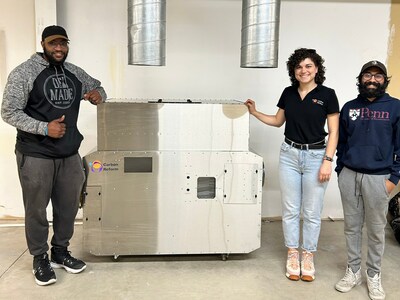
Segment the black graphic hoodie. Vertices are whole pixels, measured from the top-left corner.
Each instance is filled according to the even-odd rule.
[[[41,53],[35,53],[30,59],[18,66],[10,74],[4,92],[1,114],[4,121],[17,128],[17,136],[16,149],[25,155],[42,158],[59,158],[71,156],[77,153],[83,138],[77,127],[77,122],[81,100],[84,94],[94,89],[98,90],[104,102],[107,96],[99,81],[93,78],[80,68],[67,62],[60,66],[51,65],[43,58]],[[66,133],[61,139],[52,138],[46,135],[48,123],[63,116],[65,114]]]
[[[356,172],[379,175],[386,174],[390,174],[389,180],[395,184],[398,183],[400,176],[400,100],[385,94],[371,102],[359,95],[357,98],[346,103],[342,109],[340,115],[339,140],[337,150],[337,166],[335,170],[339,173],[344,166]]]

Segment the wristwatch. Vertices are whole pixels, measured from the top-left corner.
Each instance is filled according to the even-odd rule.
[[[326,155],[325,154],[323,159],[328,161],[333,162],[333,158]]]

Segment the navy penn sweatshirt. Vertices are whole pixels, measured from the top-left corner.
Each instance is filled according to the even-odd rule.
[[[339,174],[344,166],[356,172],[379,175],[386,174],[390,174],[389,180],[395,184],[397,184],[400,178],[400,101],[390,96],[387,93],[371,102],[360,95],[355,99],[346,103],[343,107],[340,114],[339,136],[339,140],[337,148],[337,166],[335,171]]]

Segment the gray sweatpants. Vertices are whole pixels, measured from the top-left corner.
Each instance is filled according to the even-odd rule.
[[[68,247],[69,243],[74,231],[74,222],[79,206],[80,193],[81,193],[85,178],[82,161],[78,154],[66,158],[54,159],[47,159],[25,156],[16,150],[16,155],[19,177],[22,189],[25,212],[25,231],[27,243],[29,251],[32,255],[39,255],[49,250],[48,242],[49,224],[47,218],[46,209],[51,198],[53,213],[53,228],[54,234],[51,241],[52,246],[61,247]]]
[[[368,252],[366,264],[369,276],[373,276],[377,273],[381,273],[381,262],[384,251],[385,241],[385,228],[387,220],[386,217],[388,209],[389,196],[386,189],[385,181],[391,175],[371,175],[355,172],[345,167],[340,173],[338,179],[342,202],[344,215],[344,230],[347,248],[348,264],[355,273],[361,266],[362,230],[364,222],[365,221],[368,239]]]

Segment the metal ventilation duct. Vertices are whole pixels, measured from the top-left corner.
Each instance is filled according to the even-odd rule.
[[[128,65],[135,65],[160,66],[165,66],[166,31],[166,0],[128,0]]]
[[[242,24],[241,47],[241,67],[246,68],[270,68],[277,67],[278,55],[279,16],[280,14],[280,0],[275,1],[261,0],[242,0]]]

